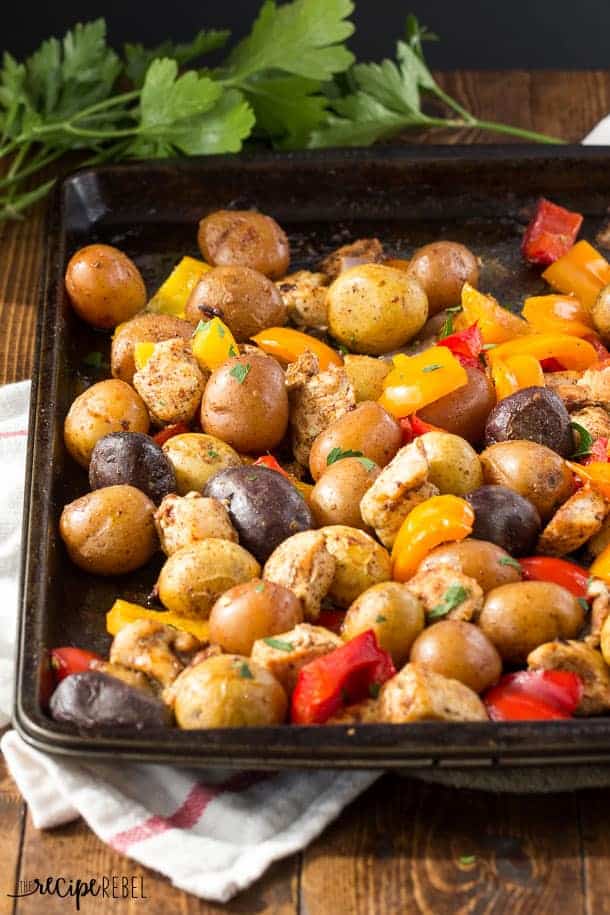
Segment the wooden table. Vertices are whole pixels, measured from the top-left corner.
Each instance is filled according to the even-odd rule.
[[[226,906],[208,904],[172,888],[166,880],[108,849],[80,822],[46,833],[37,832],[10,777],[0,774],[0,913],[59,915],[72,910],[72,901],[36,896],[15,901],[4,895],[13,891],[16,880],[53,875],[84,878],[110,874],[143,875],[146,900],[104,901],[84,899],[80,910],[86,915],[145,913],[149,915],[226,912],[266,915],[325,915],[329,913],[373,915],[478,913],[592,915],[610,914],[610,789],[549,796],[503,796],[429,786],[393,775],[382,777],[304,852],[278,863],[251,889]],[[610,72],[463,72],[441,75],[442,85],[479,117],[502,120],[577,142],[610,108]],[[0,227],[0,384],[28,377],[31,365],[38,274],[44,242],[41,208],[26,221]],[[466,131],[449,135],[436,133],[425,138],[425,142],[495,142],[498,137]],[[459,861],[470,854],[476,856],[474,864]]]

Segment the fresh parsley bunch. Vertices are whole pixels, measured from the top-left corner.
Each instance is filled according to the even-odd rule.
[[[61,40],[50,38],[22,64],[5,51],[0,72],[0,157],[8,163],[0,184],[0,219],[16,217],[48,192],[56,179],[40,180],[52,162],[68,152],[82,150],[86,163],[238,152],[250,137],[286,149],[367,145],[409,128],[448,127],[480,127],[543,142],[558,142],[549,137],[505,125],[479,121],[440,89],[425,63],[421,41],[433,37],[409,15],[405,40],[398,41],[396,60],[354,65],[354,57],[344,43],[355,30],[348,18],[354,10],[352,0],[297,0],[277,6],[274,0],[265,0],[249,35],[234,47],[220,68],[186,68],[227,43],[229,31],[202,30],[187,44],[164,43],[152,49],[129,43],[120,58],[107,44],[104,20],[75,25]],[[451,118],[424,112],[421,101],[425,97],[451,110]]]

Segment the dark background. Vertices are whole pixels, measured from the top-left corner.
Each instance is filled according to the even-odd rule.
[[[394,41],[403,33],[406,14],[412,11],[443,39],[427,48],[429,60],[438,68],[566,68],[610,67],[610,0],[445,0],[355,0],[357,33],[350,44],[361,59],[376,59],[393,54]],[[246,32],[260,5],[261,0],[129,0],[38,0],[34,3],[7,0],[3,3],[0,47],[18,56],[30,53],[45,37],[61,34],[75,22],[104,16],[108,23],[110,39],[117,47],[125,40],[153,44],[167,38],[186,40],[201,27],[228,27],[238,37]]]

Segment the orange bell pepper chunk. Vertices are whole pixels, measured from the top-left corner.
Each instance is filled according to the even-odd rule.
[[[378,402],[397,419],[409,415],[468,383],[468,375],[460,362],[446,347],[432,347],[424,352],[410,357],[401,354],[393,358],[394,367],[384,380],[384,391]]]
[[[540,361],[549,358],[555,358],[568,370],[583,371],[598,361],[597,352],[591,344],[583,339],[565,334],[536,333],[501,344],[488,351],[487,356],[492,366],[499,360],[503,360],[516,355],[529,355]]]
[[[440,544],[464,539],[471,534],[475,516],[472,508],[468,502],[454,495],[435,496],[416,506],[401,525],[392,551],[393,579],[400,582],[409,580],[430,551]]]
[[[599,578],[607,584],[610,584],[610,544],[599,554],[589,569],[589,575],[592,577]]]
[[[338,353],[322,341],[314,337],[288,327],[271,327],[260,332],[251,338],[261,350],[283,362],[288,363],[295,361],[300,355],[307,351],[314,353],[319,361],[320,371],[324,371],[332,365],[341,366],[344,362]]]
[[[484,343],[500,343],[531,333],[530,328],[526,321],[501,306],[494,297],[481,293],[467,282],[463,284],[461,296],[462,311],[455,320],[456,328],[462,330],[476,322],[481,332]]]
[[[567,466],[582,480],[588,483],[605,498],[610,499],[610,463],[606,462],[597,461],[584,465],[573,462],[567,461]]]
[[[579,300],[572,296],[552,295],[530,297],[525,300],[522,314],[535,332],[542,333],[558,333],[581,337],[585,337],[595,331],[589,309],[582,305]]]
[[[535,357],[527,354],[509,356],[505,359],[497,359],[492,366],[492,378],[495,386],[497,399],[499,401],[524,388],[532,386],[545,386],[544,374],[540,363]]]
[[[592,307],[601,289],[610,283],[610,264],[595,248],[586,241],[582,240],[577,243],[562,257],[549,266],[542,274],[543,278],[555,289],[562,293],[575,295],[585,307]]]

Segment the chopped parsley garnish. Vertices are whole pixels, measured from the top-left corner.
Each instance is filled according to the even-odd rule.
[[[423,373],[429,373],[443,368],[442,364],[438,363],[432,363],[432,364],[425,366],[422,370]]]
[[[343,451],[339,446],[331,449],[327,456],[327,461],[326,459],[327,466],[329,466],[340,460],[351,457],[364,458],[363,452],[349,449]]]
[[[428,620],[437,619],[444,616],[464,602],[468,597],[470,592],[461,585],[454,584],[447,589],[443,597],[442,602],[431,609],[427,615]]]
[[[349,354],[349,350],[344,344],[340,343],[338,345],[338,351],[344,356]]]
[[[290,652],[294,650],[294,646],[291,642],[276,638],[268,637],[263,639],[263,640],[268,646],[278,650],[286,652]]]
[[[593,443],[593,438],[587,429],[580,424],[574,421],[570,423],[571,428],[578,434],[578,446],[575,452],[571,455],[572,459],[586,456],[590,454]]]
[[[374,461],[366,457],[363,456],[356,459],[360,462],[367,472],[369,472],[374,469],[375,469],[376,465]]]
[[[370,683],[368,688],[369,696],[374,699],[377,699],[379,695],[381,687],[381,684],[377,682]]]
[[[208,448],[207,455],[210,458],[214,460],[220,457],[219,452],[212,448]]]
[[[230,344],[229,348],[228,353],[230,357],[234,357],[238,356],[238,352],[236,348],[233,344]]]
[[[226,332],[223,323],[219,321],[216,323],[216,327],[217,333],[220,338],[224,338]]]
[[[239,384],[243,383],[251,369],[251,363],[239,363],[233,367],[230,371],[231,376],[235,377]]]
[[[84,365],[95,368],[101,368],[104,362],[103,353],[96,351],[89,353],[84,357],[82,361]]]
[[[382,623],[387,621],[387,618],[381,614],[379,614],[375,619],[376,624],[377,623]]]
[[[582,609],[586,612],[588,612],[589,608],[589,606],[588,601],[583,596],[577,598],[578,602]]]
[[[510,556],[505,556],[498,559],[498,564],[505,566],[510,566],[516,569],[521,572],[521,568],[520,564],[517,560]]]
[[[488,351],[493,349],[499,344],[493,343],[487,343],[483,344],[482,349],[484,351]]]
[[[265,583],[261,581],[256,585],[254,590],[260,593],[264,592],[265,588]]]
[[[467,865],[474,864],[476,860],[476,855],[461,855],[458,862],[462,865]]]
[[[209,322],[207,321],[200,320],[197,325],[192,335],[193,339],[199,333],[205,329]]]
[[[249,665],[245,662],[243,662],[240,667],[239,672],[239,677],[247,679],[255,679],[250,669]]]

